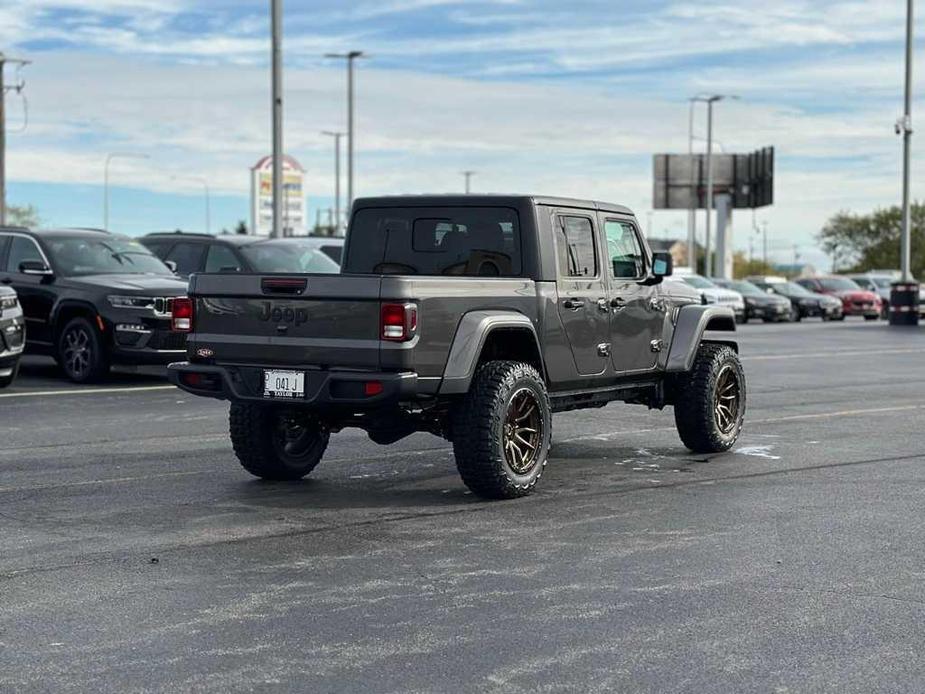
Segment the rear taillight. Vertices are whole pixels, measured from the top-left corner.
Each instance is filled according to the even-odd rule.
[[[417,326],[417,308],[415,304],[409,303],[382,303],[381,308],[380,337],[384,340],[400,342],[410,340],[416,332]]]
[[[191,332],[193,324],[193,303],[191,299],[187,297],[178,297],[173,300],[172,308],[171,329],[176,332]]]

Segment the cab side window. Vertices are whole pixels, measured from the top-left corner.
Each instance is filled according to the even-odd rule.
[[[209,246],[205,269],[205,273],[236,272],[242,271],[240,265],[233,251],[225,245],[216,243]]]
[[[633,226],[627,223],[608,219],[605,223],[605,232],[612,276],[616,279],[638,279],[644,277],[645,267],[644,258],[641,245]]]
[[[595,277],[598,273],[597,256],[594,241],[594,230],[590,219],[583,217],[562,216],[558,218],[556,237],[559,276],[569,278],[576,278]]]
[[[7,272],[20,273],[20,264],[27,261],[33,261],[44,262],[42,255],[35,243],[31,239],[20,236],[13,236],[8,255],[6,267]]]

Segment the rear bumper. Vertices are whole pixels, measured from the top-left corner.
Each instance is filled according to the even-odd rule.
[[[276,366],[221,366],[178,362],[169,364],[167,372],[169,381],[183,390],[195,395],[239,402],[275,403],[313,408],[322,407],[340,407],[357,410],[378,408],[413,399],[418,395],[418,375],[410,372],[368,372],[325,370],[303,370],[305,375],[305,397],[296,399],[267,397],[263,394],[264,368],[288,368]],[[381,384],[381,392],[369,396],[365,395],[365,385],[372,382]]]

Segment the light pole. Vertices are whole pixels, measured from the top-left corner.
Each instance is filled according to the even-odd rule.
[[[471,170],[466,170],[461,172],[464,177],[465,181],[465,185],[464,189],[466,195],[470,194],[471,190],[471,177],[478,172]]]
[[[349,215],[352,206],[354,190],[354,148],[355,140],[354,117],[354,63],[357,58],[364,57],[364,52],[355,50],[347,53],[339,54],[334,53],[326,54],[326,58],[346,59],[347,67],[347,202],[347,214]]]
[[[171,176],[171,180],[177,180],[184,179],[200,183],[204,187],[205,201],[205,223],[206,233],[211,234],[210,188],[207,180],[205,177],[197,176]]]
[[[698,202],[695,198],[695,182],[699,180],[699,176],[695,176],[695,169],[693,155],[695,106],[698,102],[702,100],[700,97],[694,97],[689,100],[689,145],[688,149],[691,172],[690,180],[691,194],[690,206],[688,212],[688,264],[695,273],[697,271],[696,254],[696,214]]]
[[[272,163],[273,213],[271,237],[277,238],[281,236],[282,213],[283,167],[283,133],[282,68],[281,48],[282,34],[282,0],[271,0],[271,52],[272,74]]]
[[[704,101],[707,105],[708,110],[707,125],[707,158],[706,162],[707,174],[706,224],[705,235],[705,275],[709,277],[713,275],[713,270],[711,242],[711,216],[714,203],[714,177],[712,152],[713,146],[713,108],[714,104],[725,99],[739,99],[733,95],[717,95],[701,97],[697,100]]]
[[[335,185],[334,216],[334,224],[332,225],[336,231],[340,231],[340,182],[341,178],[340,169],[340,143],[344,133],[339,131],[322,131],[322,134],[334,138],[335,146]]]
[[[907,0],[906,62],[905,89],[905,102],[904,117],[898,125],[896,130],[903,135],[904,144],[903,185],[903,209],[901,261],[902,282],[912,282],[911,265],[911,220],[910,197],[911,159],[911,143],[913,132],[912,122],[913,74],[914,8],[914,0]]]
[[[110,164],[113,159],[119,158],[150,159],[150,156],[146,154],[126,152],[113,152],[106,155],[104,167],[104,190],[103,213],[103,229],[109,232],[109,172]]]

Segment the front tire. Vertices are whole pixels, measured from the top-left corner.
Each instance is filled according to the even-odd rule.
[[[684,445],[695,453],[717,453],[730,450],[740,435],[743,424],[746,405],[746,385],[744,371],[736,351],[725,345],[705,343],[700,346],[691,371],[676,380],[675,419],[678,432]]]
[[[109,358],[101,334],[90,321],[82,317],[76,317],[69,321],[60,333],[57,342],[56,359],[70,380],[80,384],[100,382],[108,373],[110,368]]]
[[[231,403],[229,415],[229,430],[234,451],[242,466],[252,475],[266,480],[289,481],[301,479],[309,474],[320,463],[329,441],[329,431],[315,419],[299,411],[259,404]]]
[[[453,441],[456,464],[463,481],[473,493],[488,499],[509,499],[526,496],[533,490],[546,465],[551,439],[551,408],[545,384],[537,370],[528,364],[510,361],[491,361],[480,367],[466,395],[453,414]]]

